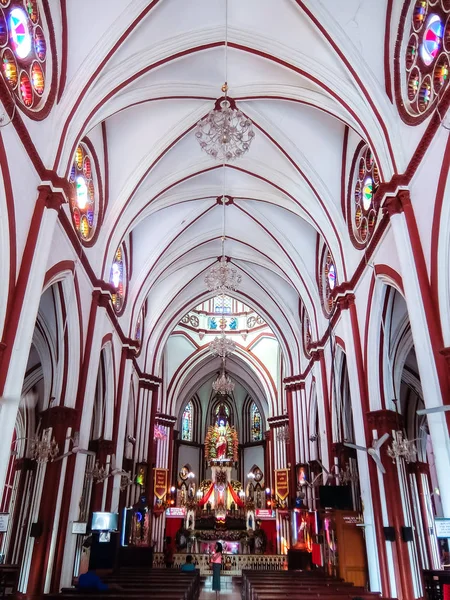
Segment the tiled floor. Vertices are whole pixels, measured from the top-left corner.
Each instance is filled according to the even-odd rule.
[[[220,598],[223,598],[225,600],[240,600],[241,597],[240,592],[240,588],[232,583],[231,577],[226,577],[221,577],[221,587]],[[216,592],[212,591],[212,577],[207,577],[202,589],[199,600],[214,600],[216,596]]]

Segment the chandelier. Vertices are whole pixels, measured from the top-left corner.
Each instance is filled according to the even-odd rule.
[[[224,358],[231,355],[236,349],[236,344],[231,338],[227,338],[224,333],[220,337],[216,336],[213,341],[209,345],[209,350],[213,356],[218,356]]]
[[[356,483],[358,480],[358,474],[350,469],[350,465],[347,463],[345,467],[345,469],[340,469],[338,474],[337,477],[341,485],[345,485],[351,483]]]
[[[241,282],[243,277],[238,273],[237,269],[229,265],[223,253],[217,264],[212,267],[205,276],[205,283],[209,291],[223,294],[231,291],[235,291]],[[221,241],[223,246],[224,237]]]
[[[212,387],[214,391],[218,394],[223,395],[227,395],[234,391],[235,383],[231,379],[225,372],[225,368],[224,365],[222,371],[219,377],[213,382]]]
[[[414,440],[409,440],[400,429],[394,433],[392,444],[387,448],[387,453],[394,463],[399,459],[402,458],[408,463],[412,462],[416,459],[417,451]]]
[[[55,459],[59,452],[59,447],[54,436],[51,440],[49,433],[45,432],[41,440],[37,436],[31,439],[30,449],[31,455],[31,459],[36,461],[39,463],[46,463]]]
[[[94,467],[91,469],[86,469],[86,476],[92,479],[97,483],[101,483],[105,481],[108,477],[107,469],[103,466],[99,467],[99,461],[97,460]]]
[[[290,434],[288,425],[287,424],[278,428],[277,427],[276,439],[281,442],[287,444],[291,443],[290,442]]]
[[[216,102],[214,108],[201,120],[197,123],[195,135],[200,145],[201,149],[214,158],[223,162],[227,162],[239,158],[247,152],[255,135],[252,122],[235,105],[233,100],[229,100],[227,96],[228,88],[227,78],[228,64],[228,0],[225,0],[225,62],[224,66],[225,82],[221,89],[225,96]]]
[[[247,117],[228,100],[227,95],[228,86],[225,82],[222,87],[225,97],[201,120],[197,123],[195,135],[199,142],[201,149],[217,160],[228,162],[237,159],[247,152],[255,135],[251,120]]]

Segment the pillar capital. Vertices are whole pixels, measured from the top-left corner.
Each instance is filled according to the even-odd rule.
[[[336,298],[336,302],[338,307],[341,311],[344,310],[348,310],[355,302],[355,294],[352,292],[347,291],[344,295],[338,295]],[[336,293],[339,294],[339,291]]]
[[[391,196],[387,198],[384,204],[384,211],[388,214],[390,218],[394,215],[404,212],[405,207],[411,204],[410,194],[409,190],[403,189],[398,191],[398,192],[395,196]]]
[[[381,409],[383,410],[374,411],[367,413],[367,418],[368,424],[370,428],[377,429],[379,433],[383,434],[385,433],[389,433],[393,430],[397,430],[402,427],[402,417],[395,412],[391,410]]]
[[[93,302],[98,306],[107,309],[110,304],[111,300],[111,295],[108,291],[100,290],[97,289],[92,292]]]
[[[52,190],[50,186],[42,185],[37,188],[39,193],[39,200],[44,203],[45,207],[52,210],[59,212],[60,208],[65,202],[65,198],[61,191],[56,192]]]
[[[76,425],[78,416],[78,412],[76,409],[65,406],[54,406],[47,409],[41,413],[42,423],[44,429],[60,427],[72,427]]]
[[[156,416],[156,423],[159,425],[165,426],[171,428],[173,428],[177,421],[177,418],[173,416],[161,413],[157,413]]]

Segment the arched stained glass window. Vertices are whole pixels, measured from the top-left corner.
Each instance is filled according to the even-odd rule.
[[[450,3],[446,0],[406,0],[404,10],[410,18],[402,22],[398,37],[403,42],[397,44],[396,60],[405,66],[401,70],[401,75],[396,77],[398,108],[403,119],[409,124],[420,123],[436,105],[448,85],[449,80],[450,50],[450,26],[449,13]]]
[[[321,278],[320,283],[323,307],[326,315],[329,316],[333,308],[334,301],[332,293],[337,283],[337,276],[334,261],[330,251],[325,249],[322,262],[320,274]]]
[[[380,183],[379,171],[373,155],[367,143],[359,149],[357,156],[355,156],[355,166],[354,171],[351,175],[352,179],[351,184],[353,191],[353,198],[349,199],[351,204],[350,209],[351,218],[350,231],[354,242],[357,247],[361,247],[367,244],[374,230],[377,216],[377,209],[374,203],[374,197]]]
[[[123,307],[125,295],[125,287],[126,283],[123,244],[121,244],[117,250],[115,256],[111,269],[110,278],[110,282],[116,292],[112,296],[112,300],[115,311],[119,313]]]
[[[81,144],[77,147],[70,175],[70,182],[72,185],[72,193],[71,206],[74,225],[78,233],[82,240],[90,240],[94,234],[96,222],[97,212],[95,197],[95,189],[93,177],[92,162],[91,158],[85,146]]]
[[[186,406],[183,412],[181,428],[182,438],[183,441],[193,441],[193,416],[194,408],[191,400]]]
[[[251,432],[251,441],[262,441],[262,426],[261,415],[259,410],[255,402],[252,402],[250,410]]]
[[[26,108],[36,108],[44,95],[46,80],[47,43],[42,26],[41,16],[37,0],[0,0],[0,38],[1,70],[3,78],[12,92]]]

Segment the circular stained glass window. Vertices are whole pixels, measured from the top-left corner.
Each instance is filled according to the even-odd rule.
[[[400,63],[404,65],[401,76],[396,72],[396,87],[401,92],[397,94],[399,111],[403,119],[410,124],[418,123],[427,117],[448,85],[450,57],[450,5],[448,0],[406,0],[404,9],[407,19],[403,25],[398,37],[399,41],[396,50],[396,56]],[[407,42],[399,43],[403,38],[407,38]]]
[[[113,306],[116,312],[119,313],[123,307],[125,295],[125,271],[124,260],[123,243],[117,250],[115,255],[110,274],[110,282],[115,291],[112,296],[112,300]]]
[[[350,215],[349,226],[351,236],[356,246],[360,247],[367,244],[373,232],[376,221],[377,214],[377,210],[374,204],[374,196],[379,186],[380,180],[378,168],[372,152],[368,146],[364,145],[358,152],[355,158],[355,168],[350,180],[350,189],[353,190],[353,195],[350,191],[349,199],[348,214]]]
[[[45,93],[46,81],[46,67],[47,45],[41,22],[41,17],[36,0],[0,0],[0,40],[1,72],[5,81],[24,107],[34,109],[38,107]]]
[[[325,313],[328,315],[332,312],[334,301],[332,294],[337,282],[336,271],[335,265],[330,250],[325,250],[323,258],[321,272],[321,282],[322,300]]]
[[[92,238],[95,230],[97,214],[96,196],[92,170],[92,161],[86,147],[82,143],[77,147],[70,175],[70,182],[72,185],[72,191],[71,206],[74,225],[81,239],[87,241]]]

